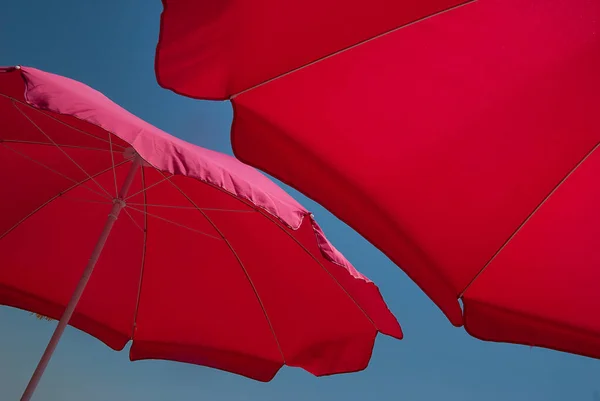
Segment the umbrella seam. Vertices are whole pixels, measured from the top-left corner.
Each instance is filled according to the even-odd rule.
[[[168,179],[164,178],[163,179],[156,182],[147,187],[143,187],[145,188],[141,190],[127,196],[124,200],[126,201],[131,198],[136,196],[143,192],[144,192],[166,181]],[[153,166],[157,171],[159,169],[157,169]]]
[[[217,226],[208,216],[205,212],[201,210],[189,196],[177,185],[171,181],[170,177],[166,180],[177,189],[206,219],[222,238],[242,269],[249,283],[262,310],[278,349],[282,358],[283,364],[287,364],[283,351],[265,307],[249,274],[239,256],[225,236]],[[156,170],[161,173],[160,170]]]
[[[375,329],[378,333],[380,330],[370,316],[346,289],[335,277],[299,240],[293,236],[283,227],[267,214],[265,214],[259,211],[259,213],[266,217],[270,221],[283,231],[287,236],[297,243],[298,246],[302,249],[322,268],[339,287],[354,303],[364,315]],[[345,268],[344,266],[340,266]]]
[[[358,42],[342,49],[321,57],[315,60],[295,68],[287,72],[278,75],[233,94],[229,96],[228,100],[232,100],[238,96],[258,88],[279,79],[302,70],[328,59],[336,56],[393,33],[421,22],[446,13],[478,1],[479,0],[468,0],[456,5],[452,6],[433,13],[393,28],[389,30]]]
[[[299,229],[307,215],[312,221],[311,212],[305,212],[302,217],[298,226],[299,227],[291,227],[284,221],[260,206],[255,204],[252,201],[240,196],[237,196],[229,191],[215,184],[201,180],[198,180],[214,188],[223,192],[246,205],[267,218],[294,240],[299,243],[302,248],[323,268],[363,313],[371,323],[377,331],[381,331],[379,329],[372,319],[360,305],[325,267],[317,260],[315,256],[292,236],[288,233],[282,225],[283,224],[293,230]],[[330,262],[345,269],[350,274],[346,266],[334,260],[324,252],[321,245],[317,244],[323,255]],[[170,179],[174,175],[166,177],[163,172],[158,169],[155,169],[165,178],[160,182],[168,181],[173,185],[187,197],[183,191],[176,186]],[[188,198],[191,204],[197,209],[204,214],[202,208],[200,208],[192,201]],[[353,276],[355,280],[356,278],[368,283],[369,281],[362,278],[357,278]],[[206,217],[212,225],[212,221],[206,216]],[[224,238],[222,239],[228,243],[228,241]],[[215,230],[219,231],[215,226]]]
[[[277,222],[282,220],[272,216],[270,212],[256,205],[252,202],[244,198],[237,196],[222,188],[208,183],[212,186],[231,196],[241,202],[254,209],[259,213],[267,218],[297,243],[314,261],[318,263],[356,305],[363,313],[377,331],[380,331],[377,326],[371,318],[355,299],[350,294],[322,263],[307,249],[280,224]],[[169,179],[173,176],[165,178],[181,192],[195,208],[199,210],[207,219],[212,226],[222,235],[220,231],[202,210],[174,183]],[[296,229],[299,229],[307,215],[310,219],[310,213],[306,212],[302,217],[300,224]],[[333,263],[345,269],[347,268],[338,263]],[[225,242],[230,245],[226,238],[222,236]],[[164,175],[158,168],[157,170],[164,178]],[[230,247],[230,248],[237,258],[234,250]],[[274,330],[273,331],[273,334],[277,340]],[[329,261],[329,256],[325,258]],[[294,230],[294,228],[287,226],[291,229]],[[318,244],[316,245],[322,250]],[[364,279],[361,280],[366,282]]]
[[[236,127],[236,118],[239,114],[236,109],[241,107],[255,117],[278,129],[279,127],[252,110],[236,101],[232,101],[232,105],[234,109],[234,117],[231,130],[231,139],[233,152],[237,159],[246,164],[259,169],[289,186],[294,187],[291,182],[280,176],[271,169],[246,159],[239,154],[236,145],[236,135],[240,135]],[[449,283],[451,282],[441,270],[435,268],[436,265],[430,258],[404,231],[401,227],[393,226],[393,231],[405,241],[415,252],[418,257],[426,262],[427,271],[431,276],[436,278],[444,287],[450,298],[454,297],[456,293]],[[371,243],[404,271],[421,290],[425,291],[425,285],[420,281],[415,280],[412,273],[404,269],[398,258],[392,257],[391,252],[386,251],[380,246],[369,236],[365,235],[364,231],[359,233]],[[381,216],[386,223],[393,220],[381,207],[368,198],[361,189],[359,192],[362,200]],[[462,325],[462,314],[458,302],[454,302],[454,306],[460,315],[460,323],[452,319],[446,309],[442,310],[451,321],[454,325],[458,326]],[[324,204],[315,193],[309,193],[305,191],[300,191],[317,203]],[[341,176],[340,173],[326,165],[321,163],[321,168],[334,173],[339,180]],[[331,263],[339,264],[334,261],[324,252],[323,247],[319,245],[320,250]],[[285,141],[293,141],[294,145],[300,144],[288,136],[284,135]],[[315,157],[307,148],[302,145],[302,150],[307,152],[311,158]],[[333,211],[329,210],[339,219],[346,221]],[[440,304],[437,299],[432,301],[441,308]],[[310,216],[310,211],[305,214]]]
[[[466,292],[470,287],[481,275],[497,257],[509,244],[512,240],[521,230],[534,216],[537,212],[552,196],[555,193],[559,190],[563,183],[567,181],[576,171],[600,146],[600,142],[597,142],[584,156],[554,187],[530,213],[526,217],[522,222],[492,256],[488,261],[479,271],[466,286],[459,295],[458,298],[463,298]]]
[[[65,156],[80,170],[90,178],[92,182],[94,182],[100,189],[104,191],[109,198],[112,198],[111,194],[102,186],[82,167],[63,149],[37,124],[26,114],[12,102],[14,107],[19,111],[22,116],[23,116],[56,147]]]
[[[210,183],[207,183],[210,185],[219,190],[220,190],[241,202],[254,209],[259,213],[268,219],[290,237],[316,262],[322,267],[363,313],[377,331],[380,331],[377,326],[371,318],[355,299],[350,294],[322,263],[307,249],[280,224],[277,222],[279,221],[285,224],[285,222],[278,218],[273,216],[270,212],[255,204],[253,202],[242,197],[236,196],[230,192],[220,187]],[[158,172],[162,175],[184,195],[196,209],[198,209],[207,219],[212,226],[222,235],[220,231],[202,210],[174,183],[169,179],[173,176],[165,177],[161,171],[157,169]],[[286,224],[290,229],[295,230],[299,229],[307,215],[310,219],[310,212],[305,212],[301,219],[299,226],[296,229]],[[326,255],[324,256],[333,263],[347,270],[347,268],[339,263],[336,263]],[[226,238],[222,236],[225,242],[230,246],[230,245]],[[323,251],[318,243],[317,245],[322,252]],[[362,281],[367,282],[366,280],[361,279]],[[229,248],[234,252],[233,248]],[[273,333],[276,338],[274,331],[273,332]]]
[[[294,210],[295,213],[306,213],[306,210],[300,205],[294,205],[289,203],[285,200],[277,198],[267,191],[263,189],[262,193],[268,196],[270,200],[278,200],[271,205],[258,205],[257,201],[242,193],[237,193],[235,189],[231,189],[225,188],[223,182],[219,182],[209,177],[202,177],[183,174],[177,174],[193,178],[229,193],[236,197],[242,197],[247,198],[253,204],[266,210],[271,214],[282,220],[285,224],[295,230],[303,223],[301,218],[297,226],[293,226],[293,222],[284,221],[282,217],[278,216],[277,204],[281,204]],[[75,127],[52,116],[48,112],[69,116],[97,127],[107,132],[116,136],[135,149],[134,141],[126,141],[118,135],[101,124],[87,120],[78,116],[51,109],[42,109],[37,105],[27,99],[28,81],[21,68],[21,76],[26,84],[25,97],[28,101],[24,102],[1,93],[0,95],[20,104],[27,106],[40,113],[76,131],[94,138],[99,139],[108,143],[105,139],[95,136]],[[230,178],[235,178],[249,185],[253,185],[251,183],[226,170],[218,161],[213,160],[214,164],[219,166],[222,171],[227,173]],[[126,112],[137,118],[136,116],[123,109]],[[115,144],[114,146],[119,146],[123,148],[123,146]],[[178,139],[176,136],[172,138]],[[173,173],[168,174],[175,175]],[[144,159],[147,164],[148,162]]]
[[[130,206],[129,205],[129,209],[146,215],[173,225],[181,228],[186,229],[197,234],[203,235],[209,238],[220,241],[223,239],[221,238],[201,231],[187,226],[179,223],[172,220],[167,219],[155,214]]]
[[[113,176],[115,188],[115,198],[117,198],[119,189],[117,183],[116,171],[115,164],[114,154],[113,151],[112,134],[108,133],[109,143],[109,147],[110,151],[111,161]]]
[[[136,331],[137,325],[137,320],[141,295],[143,280],[147,249],[147,229],[148,215],[144,213],[144,219],[143,236],[142,257],[139,281],[135,308],[134,313],[132,329],[131,334],[131,338],[133,342],[133,339]],[[147,210],[146,202],[145,179],[144,166],[142,166],[140,170],[141,170],[141,177],[143,192],[142,192],[144,199],[144,212]]]
[[[22,152],[0,141],[0,145],[6,149],[18,155],[26,160],[30,161],[47,170],[66,180],[76,184],[78,183],[78,181],[60,172],[45,164]],[[101,192],[87,186],[82,187],[107,201],[112,200],[112,198],[101,193]],[[88,177],[86,181],[91,181],[89,174],[86,174]],[[104,172],[108,172],[108,168],[107,170]]]
[[[17,103],[26,106],[59,123],[80,133],[92,138],[99,140],[108,144],[110,142],[107,140],[102,138],[75,127],[49,114],[49,112],[55,113],[61,115],[66,115],[71,116],[70,114],[65,114],[51,110],[44,110],[31,103],[25,102],[7,95],[0,93],[0,96],[10,100],[14,103]],[[84,121],[96,126],[98,125],[91,123],[76,116],[72,116],[73,117],[80,121]],[[123,150],[124,152],[125,148],[121,145],[117,144],[113,144],[113,146],[117,146]],[[109,133],[114,134],[107,130],[102,127],[98,127]],[[25,81],[26,78],[21,75]],[[118,135],[119,139],[121,139]],[[27,93],[27,87],[26,90]]]
[[[134,226],[139,229],[142,233],[144,232],[144,228],[138,223],[132,215],[127,209],[127,205],[125,203],[125,205],[122,210],[122,211],[129,219]]]
[[[380,330],[377,326],[366,312],[360,305],[337,280],[316,258],[308,249],[295,238],[278,222],[281,220],[271,215],[271,213],[267,210],[263,211],[261,207],[256,205],[252,202],[243,198],[236,196],[228,191],[216,186],[213,186],[217,189],[221,190],[241,202],[254,209],[259,213],[264,216],[300,245],[301,248],[313,258],[331,277],[364,314],[378,332]],[[310,213],[306,212],[303,216],[300,225],[296,228],[288,227],[293,230],[298,230],[302,223],[307,216],[310,218]],[[347,270],[346,266],[331,260],[329,256],[324,255],[330,262]],[[367,281],[361,278],[360,280],[367,282]],[[202,210],[196,206],[197,210]],[[322,251],[320,245],[318,245],[320,250]],[[166,179],[174,185],[169,179]],[[195,206],[191,200],[189,201]],[[224,238],[226,242],[228,241]]]
[[[23,144],[28,145],[51,146],[56,146],[65,148],[76,149],[95,151],[110,151],[107,149],[97,148],[81,146],[70,145],[58,143],[54,144],[45,142],[31,141],[14,140],[8,139],[0,139],[0,143],[6,143]],[[125,153],[122,151],[118,151],[118,153]]]
[[[73,189],[79,187],[84,183],[90,180],[89,178],[86,178],[78,182],[77,182],[70,187],[60,192],[49,199],[10,228],[5,232],[0,235],[0,240],[7,236],[11,232],[45,207],[51,203],[55,200],[61,197],[69,192]],[[97,177],[108,172],[112,167],[108,168],[95,174],[94,177]],[[130,160],[127,160],[117,164],[117,167],[122,165],[128,162]]]

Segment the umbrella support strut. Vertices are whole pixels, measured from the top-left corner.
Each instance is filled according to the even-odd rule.
[[[112,229],[121,211],[126,206],[125,199],[138,169],[141,165],[142,159],[136,154],[133,159],[128,174],[119,191],[117,198],[113,200],[113,205],[105,224],[81,277],[63,314],[22,396],[20,401],[29,401],[33,394],[45,370],[62,335],[71,318],[87,284]]]

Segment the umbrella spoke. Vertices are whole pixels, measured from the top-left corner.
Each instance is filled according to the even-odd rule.
[[[219,234],[237,261],[250,285],[266,319],[275,342],[282,358],[284,364],[286,364],[286,360],[278,338],[275,332],[273,325],[262,300],[250,275],[240,257],[224,234],[206,213],[200,208],[196,204],[181,188],[168,178],[159,170],[157,170],[162,176],[189,201],[192,206],[200,212],[209,223]]]
[[[278,220],[272,217],[267,213],[265,213],[259,210],[259,212],[277,226],[318,264],[331,278],[339,287],[355,304],[359,310],[360,310],[373,326],[377,330],[379,330],[377,326],[373,320],[369,315],[363,308],[354,298],[350,293],[324,265],[311,252],[307,249],[305,245],[290,233],[287,228],[282,225]],[[338,264],[332,260],[331,263]]]
[[[281,221],[264,212],[247,200],[234,196],[230,193],[220,188],[214,187],[233,197],[262,215],[268,219],[279,228],[314,260],[335,282],[339,287],[355,304],[374,327],[378,330],[376,325],[369,315],[340,282],[336,278],[299,240],[289,233],[286,227],[283,226]],[[246,273],[248,280],[251,280],[241,260],[229,242],[216,225],[203,210],[197,206],[190,197],[185,194],[186,193],[168,178],[169,183],[175,187],[208,221],[222,237]],[[275,335],[274,330],[272,335]]]
[[[90,179],[86,178],[76,183],[70,187],[65,190],[60,192],[48,200],[32,211],[3,233],[0,233],[0,239],[4,238],[7,235],[15,229],[22,224],[32,216],[37,213],[52,202],[58,198],[63,196],[73,189],[78,187]],[[96,173],[95,176],[98,176],[107,172],[109,169]],[[118,164],[118,166],[127,163],[125,161]],[[86,186],[82,186],[85,188],[95,192]],[[32,159],[34,162],[36,161]],[[98,195],[102,196],[101,194]]]
[[[143,187],[143,189],[134,193],[130,195],[125,198],[126,201],[142,193],[144,193],[145,194],[147,190],[156,186],[168,180],[168,178],[164,178],[160,180],[147,187]],[[131,203],[131,205],[135,205],[135,203]],[[157,171],[159,171],[158,168]]]
[[[38,145],[55,146],[50,143],[44,142],[35,141],[13,140],[2,139],[1,141],[7,143],[25,144]],[[77,149],[95,151],[110,151],[107,149],[90,147],[70,145],[66,144],[58,144],[54,145],[59,147]],[[114,151],[120,153],[124,153],[124,151]]]
[[[343,48],[305,64],[281,74],[256,84],[240,91],[229,96],[229,100],[233,100],[238,96],[263,86],[274,81],[295,73],[331,58],[335,57],[348,51],[389,35],[401,29],[407,28],[420,22],[452,11],[465,6],[477,0],[468,0],[463,3],[453,6],[447,8],[423,17],[412,22],[395,27],[387,31],[363,40],[350,46]]]
[[[140,226],[138,222],[136,222],[134,218],[129,212],[127,209],[128,208],[123,208],[123,212],[129,217],[133,224],[143,232],[145,232],[145,229],[141,226]]]
[[[144,273],[145,263],[146,258],[147,236],[147,221],[148,223],[147,207],[145,206],[147,197],[145,190],[146,186],[145,175],[145,171],[142,166],[141,170],[141,176],[144,201],[144,215],[143,240],[142,253],[140,275],[139,279],[137,292],[136,303],[131,334],[131,338],[133,339],[133,337],[137,323],[137,318],[138,312]],[[133,219],[129,214],[128,212],[129,217]]]
[[[245,210],[231,209],[209,208],[203,208],[191,206],[178,206],[174,205],[152,204],[132,203],[128,203],[129,205],[140,206],[145,206],[165,208],[175,209],[188,210],[194,210],[199,209],[205,211],[217,211],[222,212],[243,213],[256,213],[256,210]]]
[[[84,169],[63,149],[40,127],[26,114],[13,102],[13,106],[41,133],[58,149],[80,170],[89,177],[91,181],[95,183],[100,189],[108,195],[108,197],[112,197],[108,191],[101,185]]]
[[[93,177],[88,175],[86,179],[79,181],[76,180],[63,174],[49,166],[43,163],[38,161],[27,155],[9,146],[4,143],[0,142],[0,145],[26,159],[35,163],[51,172],[56,174],[67,180],[79,185],[91,179],[93,180]],[[106,199],[112,199],[109,193],[107,198],[106,195],[99,192],[83,184],[82,187],[99,196]],[[94,175],[94,177],[106,172],[111,169],[107,169],[99,173]]]
[[[0,97],[1,96],[10,100],[17,109],[21,112],[16,105],[17,104],[24,106],[39,113],[52,120],[70,129],[79,133],[103,142],[108,143],[110,142],[105,139],[91,134],[85,131],[75,127],[55,117],[50,114],[46,113],[39,109],[12,97],[8,96],[4,94],[0,93]],[[121,153],[125,150],[124,146],[116,144],[113,145],[121,148]]]
[[[112,205],[114,203],[107,200],[108,201],[103,201],[88,199],[78,198],[62,195],[62,198],[70,201],[87,203],[96,204]]]
[[[541,201],[514,231],[500,247],[470,281],[460,293],[458,297],[459,299],[463,297],[466,292],[471,286],[497,257],[517,235],[521,230],[553,195],[569,178],[600,146],[600,142],[595,144],[595,145],[555,186]]]
[[[115,192],[115,197],[118,197],[118,193],[119,187],[118,189],[117,179],[113,149],[112,134],[108,132],[109,144],[109,145],[111,160],[112,169],[114,182]]]
[[[160,216],[155,214],[150,213],[145,210],[136,208],[131,206],[127,204],[125,207],[131,209],[144,214],[144,215],[152,217],[174,225],[188,230],[196,233],[218,240],[222,239],[211,234],[207,233],[201,231],[182,224]]]

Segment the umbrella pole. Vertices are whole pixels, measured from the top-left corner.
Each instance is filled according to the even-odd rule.
[[[71,318],[87,284],[102,251],[112,229],[121,211],[125,206],[125,198],[135,177],[137,171],[141,164],[141,158],[136,154],[133,158],[129,172],[124,182],[121,187],[117,198],[113,200],[113,205],[111,211],[108,216],[102,232],[89,259],[82,275],[62,316],[21,398],[21,401],[29,401],[33,394],[45,370],[62,335]]]

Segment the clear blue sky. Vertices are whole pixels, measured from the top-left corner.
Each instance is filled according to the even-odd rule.
[[[34,399],[49,401],[186,401],[190,400],[315,401],[323,400],[490,401],[600,401],[593,393],[600,390],[600,361],[546,350],[512,345],[485,343],[469,337],[462,329],[454,328],[408,278],[371,245],[316,204],[291,191],[306,206],[313,211],[330,239],[356,266],[379,285],[390,307],[400,320],[406,337],[402,342],[379,337],[370,367],[362,373],[317,379],[298,369],[284,368],[273,382],[265,384],[202,367],[159,361],[129,362],[127,352],[115,353],[96,340],[69,327],[52,361]],[[229,103],[202,102],[180,97],[158,87],[153,73],[153,61],[161,8],[161,0],[114,0],[92,1],[70,0],[4,1],[0,10],[0,65],[28,65],[84,81],[134,113],[166,131],[202,146],[230,153],[229,128],[232,115]],[[56,323],[39,321],[23,311],[0,307],[0,399],[9,401],[18,399]]]

